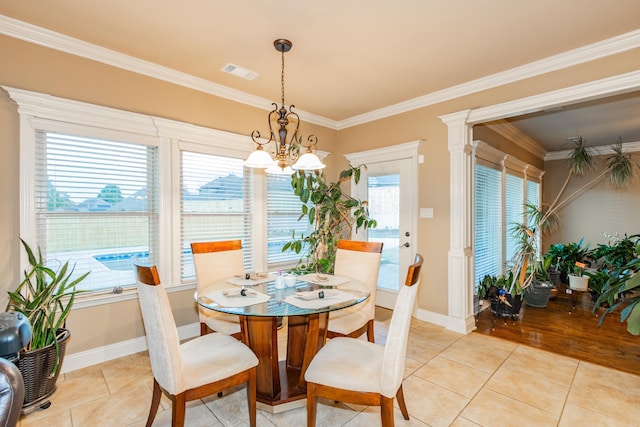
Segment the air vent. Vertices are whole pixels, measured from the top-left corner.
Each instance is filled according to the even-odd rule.
[[[248,69],[229,63],[222,68],[222,71],[247,80],[252,80],[259,76],[259,74]]]

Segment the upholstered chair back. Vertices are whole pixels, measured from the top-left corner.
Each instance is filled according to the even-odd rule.
[[[167,293],[158,280],[147,280],[148,283],[143,282],[144,278],[139,273],[137,285],[139,301],[146,333],[151,366],[156,380],[161,387],[171,394],[178,394],[184,391],[184,381],[182,377],[182,361],[179,349],[180,344],[174,319]]]
[[[406,283],[401,288],[397,297],[384,348],[384,352],[382,365],[381,394],[389,398],[393,398],[401,385],[404,373],[409,330],[415,301],[420,281],[420,272],[423,261],[421,255],[416,255],[416,261],[409,270]]]

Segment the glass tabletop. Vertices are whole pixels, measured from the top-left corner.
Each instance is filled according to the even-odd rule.
[[[292,297],[297,294],[301,295],[305,292],[318,291],[332,292],[331,288],[304,281],[298,280],[295,286],[282,289],[275,289],[275,281],[272,281],[252,286],[236,286],[227,282],[220,282],[207,291],[205,295],[199,295],[196,291],[194,298],[200,306],[213,310],[224,313],[248,316],[264,316],[268,317],[277,316],[289,316],[306,315],[339,310],[363,302],[370,296],[369,292],[352,289],[340,289],[341,296],[349,298],[342,298],[332,303],[328,297],[318,308],[303,308],[286,302],[287,297]],[[237,290],[245,289],[249,292],[253,290],[270,296],[268,301],[260,303],[238,307],[223,306],[208,296],[213,292],[224,289]]]

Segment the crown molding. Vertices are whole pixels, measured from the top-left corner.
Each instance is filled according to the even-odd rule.
[[[521,148],[531,153],[540,159],[544,159],[547,153],[547,152],[541,145],[531,138],[523,133],[513,125],[505,120],[499,120],[496,122],[485,125],[488,128],[509,140]]]
[[[546,161],[567,159],[571,157],[572,150],[561,150],[561,151],[548,152],[544,159]],[[628,142],[622,144],[622,152],[629,153],[636,152],[640,151],[640,140],[635,142]],[[596,152],[593,155],[599,156],[604,155],[610,155],[614,153],[613,149],[612,149],[610,144],[606,146],[599,146],[591,147],[589,148]]]
[[[339,130],[421,108],[482,91],[497,87],[550,72],[573,66],[640,47],[640,30],[635,30],[596,43],[558,54],[547,58],[454,86],[419,97],[346,119],[339,122]]]
[[[344,129],[428,106],[546,73],[619,53],[640,47],[640,29],[530,63],[458,85],[340,121],[333,120],[304,111],[297,111],[301,118],[308,122],[336,130]],[[272,108],[271,101],[166,67],[146,61],[5,16],[0,14],[0,33],[5,35],[137,73],[261,109],[269,112]]]

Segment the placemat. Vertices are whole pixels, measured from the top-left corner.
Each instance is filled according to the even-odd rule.
[[[318,309],[352,300],[354,299],[353,294],[335,289],[329,289],[331,290],[302,292],[294,295],[287,296],[284,300],[287,303],[303,309]],[[325,294],[324,298],[319,298],[319,292],[324,292]]]
[[[265,302],[269,300],[270,296],[253,289],[237,288],[228,288],[209,292],[206,296],[221,306],[226,307],[244,307]],[[245,295],[241,295],[241,291],[245,291]]]
[[[246,279],[243,277],[233,277],[226,280],[226,282],[239,286],[253,286],[275,280],[276,274],[269,273],[262,277],[257,277],[253,279]]]
[[[327,280],[322,280],[318,279],[317,273],[310,273],[302,276],[298,277],[298,281],[299,280],[305,281],[323,286],[328,286],[332,287],[341,285],[349,282],[351,280],[347,277],[332,275],[326,275]]]

